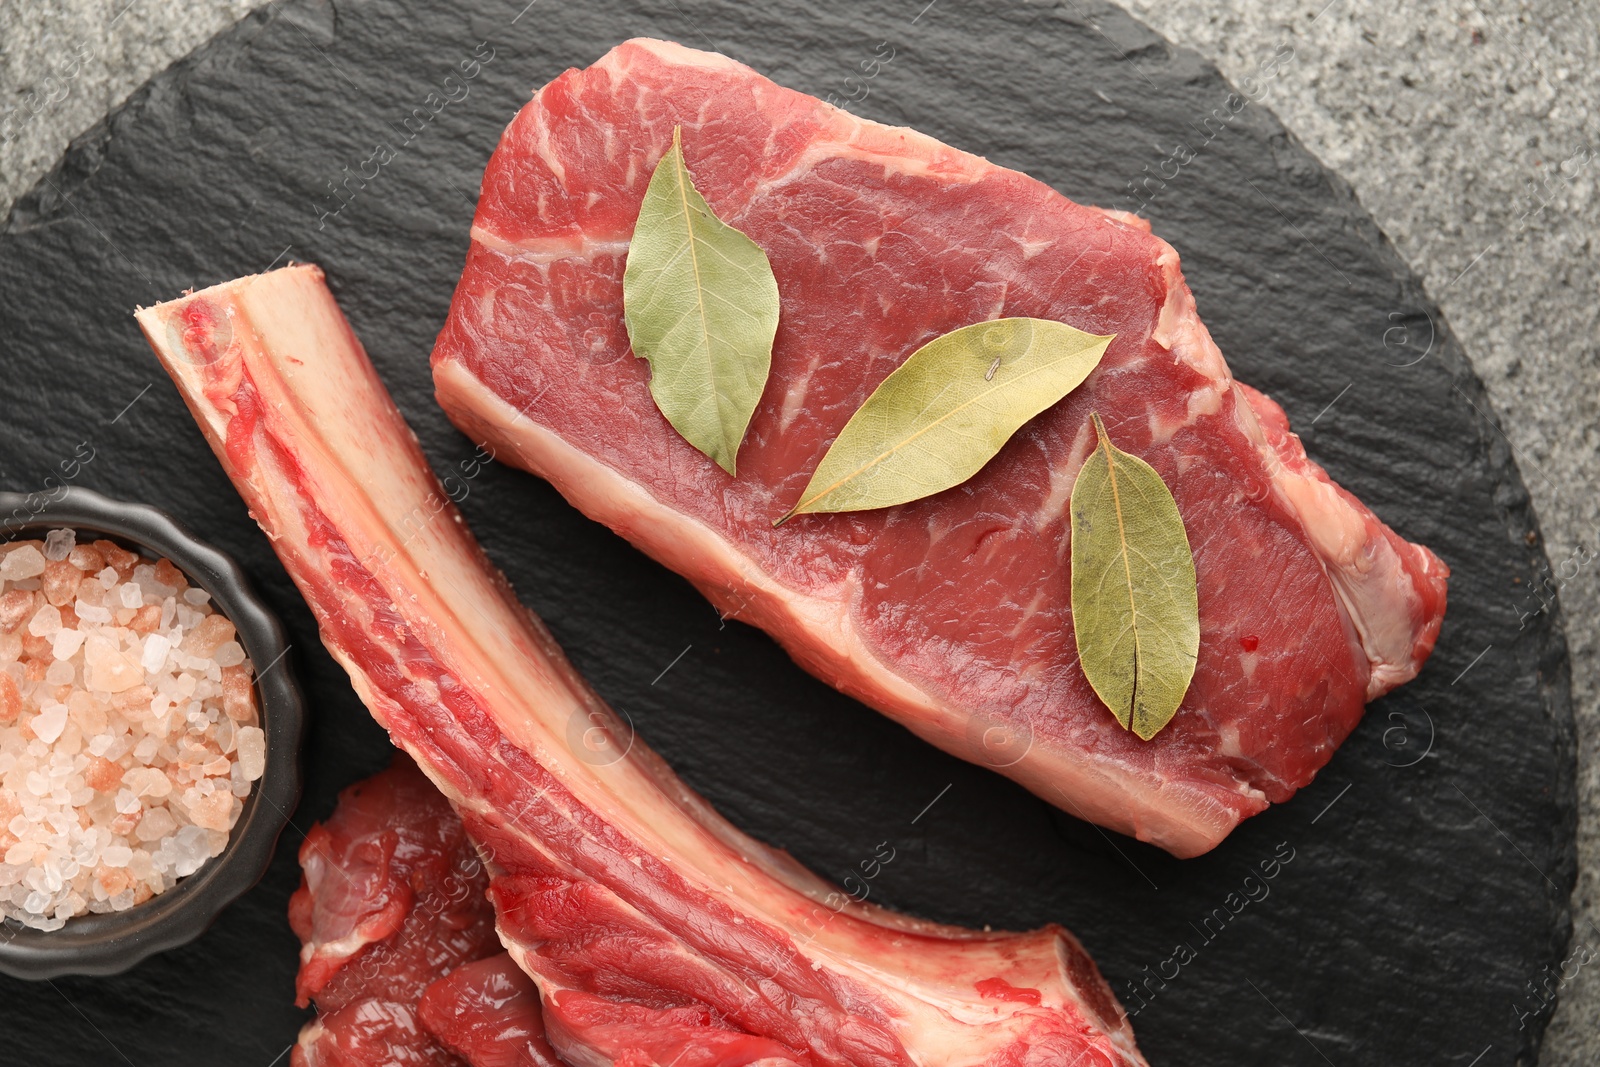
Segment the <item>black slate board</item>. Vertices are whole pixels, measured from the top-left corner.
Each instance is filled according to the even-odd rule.
[[[1530,1064],[1549,1012],[1526,987],[1565,952],[1574,868],[1574,749],[1561,630],[1526,590],[1545,563],[1527,496],[1480,386],[1432,304],[1343,183],[1323,170],[1267,112],[1276,78],[1294,77],[1292,55],[1245,86],[1260,102],[1235,107],[1218,72],[1108,6],[874,0],[848,9],[711,0],[573,5],[475,0],[441,12],[419,3],[279,4],[255,14],[146,86],[18,205],[0,242],[0,332],[5,380],[0,477],[8,488],[36,488],[84,440],[96,450],[78,483],[162,506],[239,558],[290,628],[312,715],[299,829],[329,812],[337,789],[387,762],[387,744],[317,640],[310,617],[134,328],[130,308],[294,258],[319,262],[433,461],[444,470],[473,453],[434,405],[425,361],[463,259],[478,177],[501,128],[534,87],[637,33],[720,49],[803,91],[868,96],[855,107],[1036,175],[1078,200],[1134,208],[1131,181],[1148,177],[1146,213],[1182,253],[1203,314],[1238,374],[1283,402],[1314,457],[1407,536],[1433,545],[1455,570],[1443,640],[1421,680],[1373,707],[1358,732],[1302,796],[1248,823],[1212,855],[1186,862],[1073,821],[991,772],[953,760],[803,675],[760,633],[719,619],[690,588],[568,508],[543,482],[496,466],[472,481],[464,509],[482,541],[590,678],[685,777],[741,826],[838,878],[886,839],[898,852],[872,889],[881,902],[941,920],[1017,928],[1060,920],[1080,935],[1120,994],[1187,942],[1198,951],[1134,1019],[1152,1064]],[[114,979],[0,980],[5,1063],[278,1064],[306,1015],[291,1006],[296,944],[284,920],[299,834],[286,832],[270,875],[197,942]],[[1281,846],[1295,857],[1210,941],[1202,925]],[[381,140],[400,150],[336,217],[329,184],[358,170]],[[469,83],[444,83],[482,41],[495,51]],[[880,41],[895,49],[891,63],[860,80]],[[412,112],[446,91],[457,98],[424,122]]]

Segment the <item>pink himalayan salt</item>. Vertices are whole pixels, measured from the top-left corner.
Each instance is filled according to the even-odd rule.
[[[251,669],[229,623],[214,614],[205,591],[193,587],[169,561],[150,563],[110,542],[79,546],[66,530],[30,547],[45,563],[32,558],[22,545],[0,546],[0,568],[23,574],[38,567],[22,588],[0,576],[0,758],[17,764],[0,779],[0,854],[16,860],[0,869],[0,916],[52,930],[77,913],[127,909],[167,889],[224,849],[242,801],[265,768],[265,739],[258,728]],[[181,649],[170,657],[146,644],[155,637]],[[95,666],[111,676],[97,678],[89,660],[90,637],[95,637]]]
[[[30,635],[38,637],[50,637],[60,630],[62,625],[62,617],[60,609],[48,604],[43,604],[37,610],[28,624],[27,631]]]
[[[66,558],[69,563],[83,575],[93,575],[106,567],[105,556],[97,549],[91,545],[84,545],[80,544],[71,549]]]
[[[13,589],[0,596],[0,631],[14,631],[33,615],[36,608],[36,594],[31,590]]]
[[[97,540],[92,545],[103,555],[107,566],[115,571],[119,580],[126,581],[131,577],[133,569],[138,563],[140,558],[137,554],[124,548],[109,540]]]
[[[255,716],[254,694],[249,671],[242,667],[225,667],[222,672],[222,686],[224,709],[229,718],[237,721],[253,723]]]
[[[0,726],[15,723],[22,708],[22,699],[16,682],[9,673],[0,672]]]
[[[235,800],[231,792],[221,791],[214,792],[209,795],[201,795],[197,789],[192,788],[184,792],[184,804],[190,818],[196,826],[213,830],[228,830],[231,826],[230,813]]]
[[[90,688],[113,693],[118,693],[143,683],[145,676],[143,669],[125,655],[107,638],[92,634],[87,640],[84,650],[85,661],[88,668],[87,680]]]
[[[114,789],[122,782],[123,768],[118,764],[99,755],[91,757],[84,774],[85,784],[97,792],[108,792]]]
[[[64,559],[47,563],[41,577],[41,592],[48,603],[57,607],[67,606],[74,599],[82,579],[81,573]]]
[[[34,543],[24,543],[19,547],[11,549],[0,562],[0,579],[11,581],[25,580],[36,577],[44,571],[47,562],[42,552]]]
[[[172,792],[172,781],[161,769],[146,767],[135,767],[126,771],[122,777],[122,782],[137,797],[149,797],[158,798],[166,796]]]
[[[235,628],[231,622],[221,615],[213,614],[205,617],[193,631],[184,638],[183,649],[193,656],[211,657],[220,645],[232,639],[235,633]]]
[[[248,726],[240,729],[237,734],[236,744],[240,766],[246,778],[252,781],[260,777],[264,773],[265,751],[265,741],[264,732],[258,727]]]
[[[176,820],[166,807],[151,808],[148,813],[141,821],[136,830],[136,835],[140,841],[147,842],[166,837],[175,831],[178,825]]]

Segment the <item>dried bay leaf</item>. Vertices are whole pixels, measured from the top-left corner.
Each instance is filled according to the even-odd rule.
[[[1099,441],[1074,483],[1070,501],[1072,618],[1080,662],[1087,680],[1121,724],[1146,741],[1152,738],[1174,717],[1193,678],[1199,647],[1197,591],[1193,557],[1180,512],[1161,476],[1146,462],[1113,446],[1097,413],[1091,417]]]
[[[780,315],[777,284],[765,253],[743,233],[721,221],[693,185],[682,153],[680,129],[675,128],[671,147],[658,164],[647,187],[628,252],[623,281],[624,317],[632,349],[651,366],[650,391],[663,415],[687,441],[734,475],[737,453],[768,378],[773,340]]]
[[[1089,334],[1059,322],[1028,318],[1006,318],[960,327],[921,346],[879,385],[848,421],[822,459],[795,507],[778,522],[797,514],[877,509],[920,499],[962,483],[979,471],[1020,427],[1079,385],[1099,362],[1113,337]]]

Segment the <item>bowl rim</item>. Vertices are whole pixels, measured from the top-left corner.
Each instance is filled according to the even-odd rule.
[[[273,859],[280,834],[300,798],[302,782],[299,758],[305,724],[304,700],[287,655],[290,649],[281,621],[255,596],[242,569],[230,556],[196,537],[169,514],[151,505],[114,499],[75,485],[34,493],[0,491],[0,544],[65,527],[122,541],[171,560],[192,582],[211,594],[214,605],[234,624],[247,655],[258,666],[255,682],[261,726],[267,737],[265,770],[247,798],[224,851],[167,891],[122,912],[77,916],[55,931],[38,931],[11,921],[0,922],[0,973],[36,981],[69,974],[104,976],[123,972],[154,954],[180,946],[198,938],[227,906],[259,882]]]

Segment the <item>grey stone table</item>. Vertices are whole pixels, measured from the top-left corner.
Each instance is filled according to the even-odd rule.
[[[1472,0],[1416,0],[1404,6],[1377,0],[1324,0],[1268,6],[1241,0],[1121,0],[1171,41],[1201,51],[1238,85],[1287,45],[1293,57],[1261,84],[1254,106],[1271,107],[1313,152],[1344,176],[1438,301],[1484,379],[1540,515],[1571,650],[1580,751],[1580,872],[1574,906],[1574,965],[1593,954],[1595,961],[1559,983],[1560,1004],[1545,1045],[1545,1067],[1577,1067],[1600,1062],[1600,567],[1591,566],[1600,545],[1600,480],[1594,458],[1600,438],[1600,220],[1600,6],[1572,7],[1567,0],[1524,0],[1508,5]],[[142,82],[255,6],[252,0],[203,0],[167,7],[148,0],[0,0],[0,215],[55,162],[71,138],[94,124]],[[1524,990],[1506,990],[1507,1010]]]

